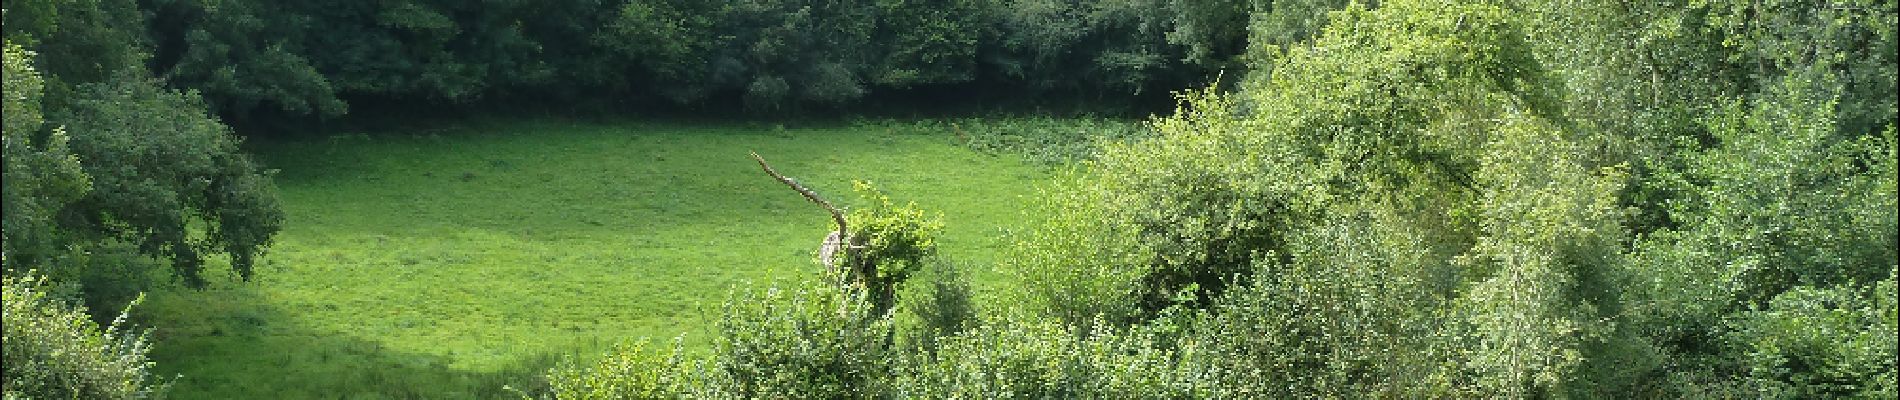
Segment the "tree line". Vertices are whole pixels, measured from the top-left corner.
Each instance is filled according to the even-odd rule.
[[[168,88],[198,91],[217,114],[237,121],[256,118],[331,118],[347,114],[353,104],[394,104],[407,108],[452,107],[474,103],[555,100],[565,103],[604,103],[616,110],[655,106],[730,106],[753,113],[787,113],[808,108],[851,109],[871,94],[907,95],[920,88],[940,88],[935,103],[966,101],[975,91],[1006,91],[1008,96],[1104,103],[1202,85],[1215,71],[1244,69],[1250,26],[1279,42],[1308,37],[1325,11],[1344,4],[1334,0],[1247,1],[1223,0],[1064,0],[688,1],[522,0],[357,2],[230,0],[40,0],[9,2],[4,36],[43,56],[40,71],[63,82],[97,82],[122,69],[147,69]],[[1249,15],[1274,16],[1255,21]]]

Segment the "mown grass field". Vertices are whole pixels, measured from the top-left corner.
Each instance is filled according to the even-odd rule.
[[[730,290],[791,283],[815,276],[814,247],[829,229],[827,215],[759,171],[746,152],[755,149],[782,171],[843,204],[853,203],[852,179],[868,179],[899,201],[911,200],[946,217],[943,254],[976,266],[976,280],[995,276],[986,269],[1008,244],[1007,232],[1026,229],[1037,214],[1034,189],[1053,173],[1010,156],[983,155],[957,144],[952,133],[873,126],[798,128],[672,124],[516,121],[262,144],[257,158],[275,170],[288,221],[251,283],[220,279],[204,291],[169,288],[153,293],[136,312],[159,340],[155,355],[159,373],[179,376],[170,394],[175,398],[487,398],[516,396],[503,385],[525,386],[563,356],[586,356],[621,340],[643,337],[664,341],[683,334],[688,347],[705,346],[710,321]]]

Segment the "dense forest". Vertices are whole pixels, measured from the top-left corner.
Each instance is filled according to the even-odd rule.
[[[189,288],[228,274],[248,281],[286,222],[271,171],[240,146],[279,127],[350,119],[359,114],[534,104],[628,114],[674,109],[734,118],[794,118],[811,113],[864,113],[898,97],[926,104],[1066,104],[1109,111],[1173,99],[1173,110],[1139,121],[1138,131],[1044,139],[1086,143],[1053,185],[1032,195],[1052,212],[985,266],[939,252],[943,218],[860,183],[860,200],[825,224],[836,235],[806,282],[734,289],[714,312],[708,348],[641,340],[559,365],[537,381],[510,384],[521,396],[557,398],[1333,398],[1895,398],[1900,224],[1896,4],[1893,0],[1467,1],[1198,0],[516,1],[8,0],[4,6],[5,70],[4,147],[5,391],[7,398],[153,398],[167,391],[144,354],[164,342],[125,322],[159,269]],[[972,277],[1003,278],[995,295],[976,295]],[[803,195],[825,202],[760,159],[756,163]]]

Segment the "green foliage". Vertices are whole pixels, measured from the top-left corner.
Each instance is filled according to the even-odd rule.
[[[931,121],[918,124],[913,128],[939,134],[947,131],[957,136],[960,141],[975,150],[995,154],[1015,154],[1035,163],[1056,166],[1071,164],[1096,157],[1102,149],[1112,143],[1137,141],[1154,135],[1148,124],[1114,119],[1027,117],[1023,118],[991,119],[970,118],[948,121]]]
[[[1329,13],[1348,7],[1364,7],[1351,1],[1333,0],[1281,0],[1266,2],[1268,8],[1252,12],[1245,28],[1246,36],[1246,48],[1236,56],[1246,67],[1235,72],[1246,72],[1243,82],[1263,81],[1269,77],[1287,51],[1308,45],[1327,26]]]
[[[1720,254],[1737,258],[1723,263],[1734,267],[1726,278],[1736,300],[1758,305],[1794,286],[1831,286],[1853,281],[1877,281],[1896,258],[1896,214],[1892,191],[1893,170],[1891,131],[1886,139],[1867,135],[1845,139],[1836,134],[1835,106],[1828,89],[1796,76],[1773,98],[1760,100],[1751,108],[1735,102],[1708,122],[1718,146],[1710,151],[1689,153],[1688,184],[1698,186],[1699,202],[1683,205],[1687,228],[1713,236],[1710,242],[1723,243]]]
[[[1089,190],[1072,174],[1057,181],[1058,189],[1049,190],[1051,196],[1046,198],[1053,215],[1043,221],[1011,250],[999,269],[1010,275],[1015,307],[1005,309],[1025,311],[1024,319],[1055,319],[1070,327],[1089,327],[1099,321],[1123,324],[1135,319],[1143,304],[1131,300],[1147,294],[1139,291],[1147,270],[1128,266],[1141,266],[1152,258],[1153,251],[1145,249],[1132,228],[1090,212],[1117,197],[1115,192]]]
[[[1055,190],[1055,207],[1076,223],[1055,222],[1035,240],[1051,245],[1033,247],[1022,266],[1027,292],[1073,275],[1095,288],[1046,296],[1050,304],[1088,304],[1126,294],[1141,298],[1136,310],[1151,313],[1167,306],[1184,289],[1203,305],[1236,279],[1243,281],[1258,262],[1284,262],[1288,237],[1317,223],[1334,204],[1390,207],[1409,224],[1444,233],[1432,245],[1442,258],[1462,252],[1475,237],[1473,176],[1490,132],[1510,121],[1555,114],[1537,62],[1525,54],[1523,38],[1501,8],[1466,4],[1447,10],[1424,11],[1438,4],[1390,3],[1375,11],[1355,7],[1334,16],[1334,23],[1313,46],[1289,53],[1270,79],[1257,81],[1239,96],[1196,91],[1184,94],[1180,112],[1155,120],[1156,139],[1108,147],[1079,183]],[[1142,318],[1122,309],[1106,316],[1112,321]],[[1103,275],[1089,270],[1125,271]],[[1111,311],[1088,306],[1084,312]]]
[[[10,7],[6,37],[45,54],[63,54],[47,61],[53,75],[73,78],[70,85],[55,85],[56,99],[71,85],[102,82],[123,70],[147,67],[173,88],[198,90],[220,114],[241,119],[343,115],[354,101],[400,101],[450,107],[476,101],[530,102],[548,96],[579,102],[602,97],[719,106],[738,99],[754,112],[797,112],[811,106],[848,107],[878,91],[901,93],[914,88],[1030,88],[1042,99],[1119,103],[1122,96],[1171,90],[1198,83],[1204,70],[1240,68],[1252,9],[1310,16],[1330,8],[1220,1],[883,0],[872,2],[757,0],[722,3],[690,1],[563,1],[555,2],[410,0],[341,6],[315,1],[201,0],[30,0]]]
[[[1816,309],[1814,293],[1864,293],[1854,285],[1891,279],[1900,231],[1897,220],[1894,130],[1891,126],[1878,136],[1837,134],[1835,99],[1839,89],[1811,76],[1795,75],[1761,99],[1731,101],[1705,121],[1717,142],[1708,149],[1683,153],[1686,169],[1662,178],[1681,192],[1694,194],[1670,205],[1681,226],[1651,234],[1636,242],[1629,270],[1647,279],[1634,282],[1630,290],[1651,304],[1631,311],[1633,325],[1672,357],[1689,360],[1668,370],[1674,379],[1692,383],[1679,390],[1726,392],[1748,388],[1720,377],[1759,373],[1753,365],[1768,361],[1745,359],[1738,355],[1775,351],[1752,347],[1749,341],[1772,345],[1776,339],[1753,335],[1737,344],[1728,337],[1784,332],[1791,341],[1807,335],[1766,323],[1781,314],[1749,311],[1790,307]]]
[[[866,291],[873,315],[882,316],[896,305],[896,296],[903,283],[918,271],[925,268],[926,260],[936,255],[936,240],[943,228],[940,215],[934,218],[927,216],[914,202],[899,206],[886,195],[867,182],[855,180],[854,188],[866,205],[852,210],[846,218],[852,226],[853,245],[863,247],[847,254],[856,258],[847,257],[842,265],[852,266],[844,272],[843,281],[862,285],[861,289]],[[868,272],[875,276],[864,276]]]
[[[595,80],[621,85],[638,85],[659,91],[672,100],[683,102],[700,99],[710,94],[701,86],[708,77],[705,72],[712,60],[706,54],[719,42],[713,24],[718,10],[714,4],[694,2],[636,2],[625,3],[592,39],[600,46],[612,50],[610,59],[618,62],[597,62],[585,64],[591,70],[581,73]],[[629,74],[629,64],[650,72],[646,74]],[[626,81],[640,75],[648,76],[648,81],[634,82]]]
[[[991,12],[992,2],[983,0],[878,0],[877,13],[881,16],[877,31],[870,33],[874,44],[882,47],[874,57],[883,61],[869,72],[868,81],[883,86],[898,88],[919,84],[947,84],[967,82],[976,78],[979,49],[984,36],[989,33],[983,26]]]
[[[678,343],[669,351],[648,348],[650,342],[642,340],[620,344],[608,351],[598,362],[582,365],[570,360],[550,371],[547,378],[552,387],[551,398],[562,399],[608,400],[617,399],[665,399],[685,397],[691,388],[690,371],[682,368],[687,367]]]
[[[1136,332],[1116,333],[1097,331],[1079,334],[1053,321],[1023,321],[1013,324],[981,327],[943,341],[936,353],[915,356],[905,369],[894,374],[900,379],[896,393],[898,397],[928,399],[959,398],[1093,398],[1174,399],[1198,397],[1194,389],[1195,381],[1175,371],[1171,352],[1156,349],[1154,336]]]
[[[74,308],[47,294],[47,281],[27,272],[23,278],[10,274],[4,278],[4,326],[4,371],[3,388],[6,398],[37,399],[73,398],[100,399],[145,399],[162,397],[168,384],[156,382],[150,371],[152,364],[146,357],[151,345],[145,334],[126,331],[124,314],[103,329],[92,321],[83,308]]]
[[[765,398],[873,398],[888,392],[893,378],[889,372],[898,365],[892,345],[893,326],[889,317],[872,315],[871,305],[859,297],[829,287],[815,286],[807,289],[784,290],[773,288],[758,294],[731,296],[723,308],[712,349],[714,356],[704,364],[707,384],[697,389],[708,392],[700,397]]]
[[[1766,398],[1890,398],[1896,395],[1896,337],[1896,288],[1891,269],[1888,278],[1873,285],[1845,285],[1822,289],[1802,287],[1787,291],[1776,297],[1767,307],[1742,313],[1736,329],[1729,338],[1744,351],[1741,355],[1747,378],[1740,383],[1750,394]]]
[[[45,102],[50,110],[67,105],[77,85],[114,80],[123,74],[142,71],[148,55],[150,43],[142,29],[144,18],[135,0],[25,0],[7,2],[5,15],[6,23],[0,30],[8,40],[38,54],[35,67],[46,80]]]
[[[228,253],[235,273],[249,280],[257,257],[280,228],[283,219],[270,179],[239,150],[227,127],[205,113],[195,95],[160,88],[152,82],[130,78],[121,81],[83,86],[73,107],[58,117],[76,133],[69,144],[94,185],[89,193],[64,211],[65,229],[96,239],[118,239],[137,244],[141,253],[170,260],[177,274],[192,286],[204,286],[201,270],[207,253]]]
[[[912,285],[906,285],[901,294],[897,312],[892,316],[898,332],[898,344],[907,351],[935,352],[938,348],[941,338],[954,336],[978,325],[979,310],[973,298],[971,283],[965,266],[942,258],[935,258]]]
[[[1865,0],[1838,2],[1799,0],[1757,2],[1700,0],[1689,2],[1692,7],[1706,8],[1711,29],[1722,34],[1723,45],[1733,51],[1729,59],[1739,68],[1746,69],[1760,92],[1772,93],[1780,76],[1807,73],[1818,66],[1832,80],[1842,85],[1837,111],[1838,127],[1846,133],[1875,131],[1896,122],[1896,73],[1896,45],[1900,45],[1894,21],[1900,17],[1900,6],[1891,1]]]
[[[1364,213],[1346,216],[1292,241],[1289,262],[1258,265],[1251,283],[1228,290],[1191,321],[1177,346],[1186,364],[1213,398],[1349,397],[1359,395],[1382,397],[1451,397],[1442,376],[1456,354],[1447,352],[1438,333],[1448,325],[1444,302],[1429,284],[1434,261],[1419,230],[1383,229],[1395,216]]]
[[[31,65],[32,55],[8,39],[4,49],[4,126],[0,132],[4,137],[4,179],[0,179],[0,204],[4,204],[4,224],[0,231],[7,260],[4,266],[7,272],[27,269],[23,266],[64,255],[60,245],[62,239],[55,220],[57,213],[67,205],[85,195],[91,183],[68,146],[69,140],[63,128],[46,129],[43,117],[42,98],[43,79]]]
[[[1877,1],[1842,3],[1794,1],[1750,2],[1728,1],[1681,1],[1616,4],[1588,1],[1524,1],[1517,5],[1534,19],[1531,30],[1539,58],[1550,62],[1567,87],[1566,107],[1575,122],[1599,134],[1587,139],[1596,159],[1631,164],[1633,178],[1624,199],[1640,213],[1630,228],[1640,234],[1677,225],[1671,204],[1695,195],[1666,176],[1686,167],[1687,161],[1678,157],[1714,142],[1703,121],[1735,98],[1772,97],[1786,75],[1807,75],[1846,86],[1837,103],[1836,129],[1851,136],[1877,131],[1894,122],[1893,92],[1896,86],[1893,66],[1895,4]]]
[[[1606,323],[1619,304],[1611,273],[1620,260],[1620,246],[1624,239],[1615,195],[1624,177],[1616,170],[1592,171],[1583,167],[1580,151],[1551,127],[1521,120],[1501,127],[1491,141],[1476,180],[1481,189],[1482,237],[1472,250],[1457,261],[1482,274],[1458,305],[1475,336],[1466,345],[1466,366],[1475,376],[1481,395],[1517,398],[1562,396],[1595,397],[1589,390],[1606,390],[1619,383],[1585,373],[1585,364],[1604,355],[1591,353],[1592,348],[1614,338],[1614,325]],[[1638,369],[1638,365],[1623,365],[1623,369]]]

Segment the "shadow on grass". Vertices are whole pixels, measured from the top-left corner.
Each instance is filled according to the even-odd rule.
[[[297,316],[275,307],[259,297],[256,288],[238,282],[203,291],[164,289],[144,311],[137,311],[140,326],[158,326],[154,331],[156,372],[162,377],[175,380],[168,396],[181,399],[518,399],[525,395],[540,397],[547,392],[546,372],[567,354],[540,353],[535,355],[503,345],[489,350],[507,360],[480,369],[457,366],[449,356],[403,352],[349,333],[326,333],[299,326]]]

